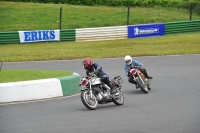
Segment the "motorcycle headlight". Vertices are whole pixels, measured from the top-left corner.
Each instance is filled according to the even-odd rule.
[[[134,75],[135,74],[137,70],[135,69],[131,69],[130,72],[131,75]]]

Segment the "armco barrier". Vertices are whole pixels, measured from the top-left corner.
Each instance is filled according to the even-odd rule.
[[[65,29],[64,31],[64,29],[60,31],[60,41],[75,41],[75,36],[76,32],[75,34],[75,29]]]
[[[0,32],[0,45],[3,44],[19,44],[20,42],[19,35],[18,31],[16,32]],[[60,33],[60,41],[75,41],[75,29],[64,29],[66,30],[61,30]]]
[[[200,31],[200,20],[195,20],[191,21],[187,21],[177,22],[173,22],[165,23],[165,33],[166,35],[169,34],[181,33],[196,32]]]
[[[22,101],[37,100],[50,98],[64,96],[75,94],[81,91],[81,87],[77,85],[80,83],[80,78],[79,74],[74,73],[73,75],[59,78],[43,79],[39,80],[35,80],[18,82],[1,83],[0,86],[0,103],[17,102]]]
[[[128,35],[127,26],[116,26],[114,27],[107,27],[91,28],[71,29],[64,29],[60,30],[60,41],[78,41],[76,42],[83,41],[88,41],[107,40],[120,39],[124,39],[128,38]],[[200,31],[200,20],[193,20],[189,21],[171,22],[165,23],[165,35],[179,33],[198,32]],[[0,45],[3,44],[9,44],[20,43],[19,39],[19,35],[18,32],[0,32]]]
[[[127,28],[127,26],[115,26],[113,27],[107,27],[91,28],[86,28],[76,29],[76,40],[77,42],[84,41],[94,41],[107,40],[122,39],[126,39],[128,35]]]
[[[9,44],[20,43],[19,36],[18,32],[0,32],[0,44]]]

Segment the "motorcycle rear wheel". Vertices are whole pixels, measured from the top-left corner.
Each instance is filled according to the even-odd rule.
[[[114,96],[113,97],[113,102],[117,105],[123,105],[124,103],[124,98],[123,94],[119,89]],[[118,95],[115,95],[117,94],[118,92]]]
[[[98,100],[96,98],[94,94],[92,94],[92,99],[90,98],[89,91],[87,90],[85,90],[81,92],[81,98],[82,102],[88,109],[93,110],[97,109],[98,104]]]

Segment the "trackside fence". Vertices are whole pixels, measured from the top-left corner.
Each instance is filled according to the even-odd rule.
[[[200,31],[200,20],[196,20],[192,21],[187,21],[177,22],[173,22],[165,23],[165,33],[166,35],[169,34],[181,33],[196,32]]]
[[[76,40],[77,42],[84,41],[93,41],[108,40],[125,39],[127,38],[127,26],[115,26],[113,27],[108,27],[92,28],[88,28],[76,29]]]
[[[20,40],[18,31],[16,32],[0,32],[0,45],[3,44],[16,44],[20,43]],[[76,32],[75,34],[75,29],[64,29],[60,31],[60,41],[75,41],[75,36]]]
[[[75,37],[76,33],[75,34],[75,29],[62,29],[64,30],[60,30],[60,41],[75,41]]]
[[[19,36],[18,32],[14,31],[16,32],[0,32],[0,45],[3,44],[9,44],[20,43]]]
[[[107,27],[91,28],[71,29],[61,29],[60,32],[60,41],[74,41],[78,42],[83,41],[92,41],[107,40],[120,39],[124,39],[128,38],[128,28],[126,28],[130,26],[116,26],[112,27]],[[170,22],[164,23],[165,29],[165,35],[172,34],[181,33],[196,32],[200,32],[200,20],[194,20],[190,21]],[[20,39],[18,31],[15,31],[11,32],[0,32],[0,45],[7,44],[18,44],[20,43]]]

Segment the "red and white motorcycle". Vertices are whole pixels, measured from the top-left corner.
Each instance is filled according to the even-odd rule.
[[[150,86],[151,82],[151,79],[147,79],[143,73],[136,67],[134,68],[133,68],[129,71],[132,76],[133,76],[133,80],[135,81],[137,85],[144,93],[148,93],[149,91],[150,90],[151,90]]]
[[[82,86],[81,94],[81,98],[82,102],[88,109],[93,110],[97,109],[99,103],[100,104],[105,104],[111,102],[113,102],[117,105],[123,105],[124,103],[124,97],[122,92],[121,91],[122,86],[121,83],[123,82],[120,76],[118,76],[114,77],[114,79],[110,81],[113,86],[115,89],[115,93],[113,94],[110,93],[111,89],[106,84],[102,82],[100,78],[99,78],[93,73],[91,73],[91,76],[85,77],[83,77],[79,86]]]

